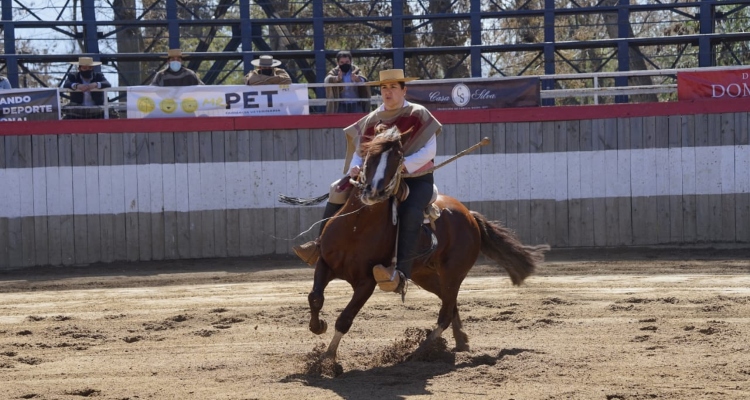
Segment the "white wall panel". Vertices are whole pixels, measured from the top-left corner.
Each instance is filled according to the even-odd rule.
[[[48,215],[47,196],[47,189],[46,167],[40,167],[38,168],[33,168],[32,172],[33,188],[33,211],[34,215]]]
[[[86,176],[85,167],[72,167],[72,180],[73,212],[76,215],[86,215],[88,210],[87,207]]]
[[[341,160],[318,161],[311,171],[300,171],[300,164],[292,161],[150,165],[14,168],[0,170],[0,182],[6,190],[0,191],[0,217],[12,218],[25,216],[107,214],[129,212],[194,211],[284,207],[278,200],[278,194],[301,197],[317,196],[327,193],[330,182],[341,177],[340,168]],[[460,191],[459,178],[454,167],[436,171],[436,182],[441,192],[464,201],[487,201],[540,199],[557,200],[631,196],[645,197],[661,195],[750,193],[750,158],[746,146],[724,146],[674,149],[641,149],[626,151],[607,151],[517,154],[471,155],[465,157],[465,166],[481,166],[483,172],[477,176],[460,176],[461,180],[482,178],[481,189],[467,193]],[[316,177],[316,181],[305,184],[299,179],[289,183],[282,182],[284,176]],[[630,165],[628,170],[623,169],[626,162]],[[617,177],[627,172],[629,177]]]
[[[101,214],[99,180],[99,173],[100,167],[94,166],[83,166],[86,183],[86,214]]]

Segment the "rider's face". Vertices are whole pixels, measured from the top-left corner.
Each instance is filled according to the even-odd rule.
[[[405,98],[406,91],[406,87],[402,87],[399,82],[392,82],[386,83],[380,85],[382,99],[383,99],[384,108],[387,110],[395,110],[403,107]]]

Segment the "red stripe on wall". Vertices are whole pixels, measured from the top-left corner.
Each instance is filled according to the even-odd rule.
[[[342,128],[350,125],[364,114],[332,114],[326,115],[255,117],[215,117],[193,118],[150,119],[76,120],[46,121],[0,122],[0,135],[18,135],[96,133],[197,132],[206,131],[233,130],[265,130]],[[433,114],[444,124],[524,122],[578,120],[631,117],[730,113],[735,112],[750,112],[750,99],[717,100],[713,99],[677,102],[578,106],[562,106],[523,108],[454,111],[440,111]]]

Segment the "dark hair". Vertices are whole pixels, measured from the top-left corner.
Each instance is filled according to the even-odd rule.
[[[352,56],[350,52],[348,51],[342,51],[344,50],[340,51],[336,54],[336,60],[339,61],[340,59],[345,57],[350,59],[351,61],[352,57]]]

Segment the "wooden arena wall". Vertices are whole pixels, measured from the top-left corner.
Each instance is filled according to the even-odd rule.
[[[341,129],[356,120],[356,115],[325,116],[92,121],[18,122],[0,124],[0,269],[47,265],[73,265],[103,262],[289,254],[292,245],[315,237],[323,207],[290,207],[277,202],[278,194],[307,197],[325,194],[331,181],[342,176],[345,142]],[[586,247],[713,243],[750,244],[750,152],[748,136],[749,101],[647,104],[462,111],[435,113],[445,126],[438,140],[438,163],[488,136],[492,144],[435,172],[440,191],[464,201],[469,207],[514,229],[526,244],[548,243],[555,247]]]

